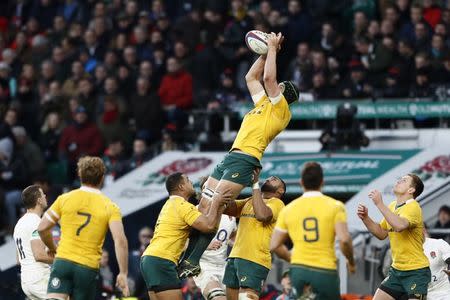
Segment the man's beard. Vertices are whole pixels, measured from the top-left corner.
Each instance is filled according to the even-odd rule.
[[[272,186],[269,182],[265,182],[261,187],[261,192],[264,192],[275,193],[277,189],[277,187]]]

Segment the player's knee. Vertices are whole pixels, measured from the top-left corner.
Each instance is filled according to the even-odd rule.
[[[244,292],[239,292],[239,296],[238,300],[258,300],[259,298],[257,294],[255,292],[251,291],[246,291]]]
[[[222,288],[212,288],[207,294],[207,300],[217,300],[222,298],[227,296],[226,295]]]

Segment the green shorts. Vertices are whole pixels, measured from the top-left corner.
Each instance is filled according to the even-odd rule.
[[[169,260],[153,256],[146,255],[141,258],[141,272],[146,284],[148,290],[156,292],[156,293],[168,290],[181,289],[181,282],[179,278],[177,273],[176,264]]]
[[[340,283],[338,274],[336,270],[325,269],[312,267],[301,265],[292,265],[289,273],[292,286],[298,297],[301,297],[305,290],[305,295],[309,292],[315,294],[315,300],[337,300],[341,299],[340,294]]]
[[[407,271],[402,271],[395,269],[391,267],[389,270],[388,275],[383,281],[380,286],[380,289],[387,293],[396,299],[403,295],[408,295],[410,299],[422,299],[427,293],[428,289],[428,285],[431,280],[431,272],[428,267],[420,269]]]
[[[226,266],[224,275],[223,279],[223,283],[229,288],[235,289],[244,288],[249,288],[256,291],[259,294],[264,283],[270,270],[265,267],[261,265],[244,259],[236,258],[229,258]]]
[[[94,269],[63,259],[58,258],[54,260],[49,280],[47,292],[50,293],[69,294],[71,300],[86,300],[95,299],[97,290],[98,281],[99,279],[98,274],[99,274],[98,270]]]
[[[251,186],[253,181],[253,173],[256,168],[262,168],[262,167],[258,159],[252,156],[240,153],[234,152],[229,152],[225,157],[215,168],[210,177],[214,178],[218,180],[224,179],[245,186]]]

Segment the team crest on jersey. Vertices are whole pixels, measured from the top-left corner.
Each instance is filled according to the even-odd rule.
[[[60,279],[56,277],[51,280],[51,284],[52,288],[55,288],[56,289],[60,287],[61,283]]]
[[[412,286],[411,285],[411,290],[415,290],[416,286],[416,285],[414,282]]]
[[[435,251],[431,251],[430,253],[430,257],[434,259],[436,258],[436,252]]]
[[[239,173],[234,173],[234,175],[233,173],[231,177],[233,178],[237,178],[239,175]]]

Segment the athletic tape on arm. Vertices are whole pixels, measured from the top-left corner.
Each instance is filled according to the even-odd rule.
[[[207,296],[207,300],[214,300],[214,298],[219,297],[225,297],[226,295],[222,288],[214,288],[210,290]]]

